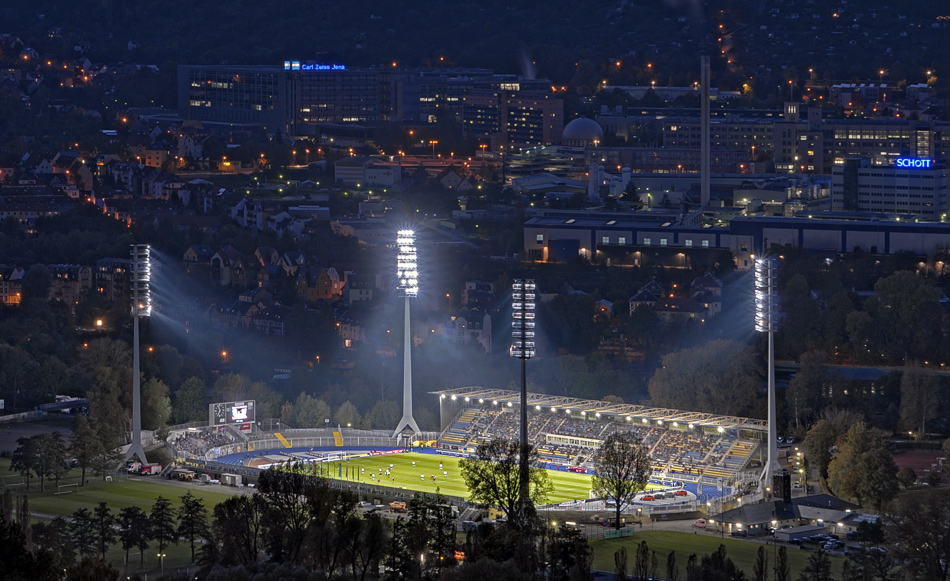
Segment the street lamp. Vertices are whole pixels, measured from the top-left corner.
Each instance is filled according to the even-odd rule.
[[[780,313],[778,291],[778,272],[780,265],[777,255],[756,259],[754,269],[755,291],[755,331],[768,333],[768,459],[762,474],[763,485],[770,486],[772,482],[772,475],[781,468],[777,460],[776,394],[775,388],[774,333],[779,323]]]
[[[151,269],[150,256],[150,247],[146,244],[132,244],[131,249],[130,279],[131,301],[131,313],[133,317],[133,410],[131,444],[126,454],[126,460],[137,456],[144,465],[147,461],[141,439],[141,404],[139,318],[150,316],[152,304],[150,290]]]
[[[411,366],[410,299],[418,295],[419,289],[418,270],[414,230],[404,229],[397,232],[397,290],[404,298],[404,372],[403,415],[394,432],[394,437],[404,429],[409,428],[416,434],[421,432],[412,415]]]
[[[535,355],[535,294],[536,286],[533,279],[514,279],[512,287],[512,310],[513,314],[512,327],[512,342],[510,356],[521,359],[520,453],[519,479],[520,489],[520,501],[523,507],[527,504],[529,496],[529,480],[527,418],[526,362]]]
[[[160,560],[161,568],[161,574],[164,575],[164,559],[166,555],[165,553],[161,553],[157,554],[157,556]]]

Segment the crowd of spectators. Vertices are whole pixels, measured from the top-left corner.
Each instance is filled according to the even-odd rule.
[[[622,431],[635,432],[650,452],[655,470],[663,472],[698,475],[711,466],[721,466],[733,471],[741,467],[737,463],[723,464],[723,457],[736,441],[735,437],[727,433],[708,435],[696,430],[689,430],[678,427],[616,421],[614,417],[581,416],[528,409],[528,440],[537,447],[540,459],[553,464],[573,466],[589,466],[597,446],[586,446],[583,441],[565,443],[548,441],[547,435],[554,435],[602,441],[615,432]],[[494,438],[517,440],[520,436],[520,418],[516,408],[472,408],[463,410],[456,425],[447,432],[453,434],[453,442],[462,433],[461,442],[470,447]]]
[[[210,449],[232,443],[229,437],[220,432],[194,431],[188,431],[177,435],[170,442],[173,447],[179,451],[184,452],[193,456],[199,456],[203,457]]]

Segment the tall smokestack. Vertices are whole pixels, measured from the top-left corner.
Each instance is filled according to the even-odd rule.
[[[701,177],[701,208],[708,208],[710,201],[710,63],[708,55],[702,55],[701,60]]]

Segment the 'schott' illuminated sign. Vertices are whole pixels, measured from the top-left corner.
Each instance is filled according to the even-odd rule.
[[[896,167],[903,168],[930,168],[932,164],[932,160],[928,159],[899,158],[898,158],[896,161]]]

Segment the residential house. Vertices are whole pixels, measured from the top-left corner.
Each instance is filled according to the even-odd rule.
[[[202,270],[210,270],[211,261],[215,253],[211,247],[207,245],[191,245],[185,252],[182,260],[185,266],[187,272]]]
[[[241,288],[246,287],[250,277],[254,275],[248,273],[247,260],[236,248],[229,244],[214,254],[211,260],[211,278],[222,286],[233,286]]]
[[[241,327],[248,329],[253,328],[264,334],[283,335],[284,331],[283,312],[282,305],[273,299],[269,291],[259,288],[243,292],[238,296],[238,300],[229,307],[221,309],[212,308],[210,317],[213,329],[224,330]]]
[[[614,316],[614,305],[612,302],[605,299],[600,299],[594,303],[594,320],[608,320]]]
[[[108,301],[115,302],[129,296],[129,290],[128,277],[131,260],[124,258],[105,258],[97,261],[95,275],[95,287],[98,293]]]
[[[470,281],[463,281],[461,289],[461,306],[466,307],[481,307],[486,308],[494,302],[495,294],[494,287],[492,283],[485,281],[472,280]],[[451,296],[449,302],[451,307]]]
[[[348,310],[338,317],[337,325],[337,329],[344,343],[344,347],[348,348],[353,347],[353,343],[357,341],[366,342],[366,326],[358,314],[351,310]]]
[[[300,251],[295,250],[284,253],[280,260],[280,265],[284,270],[288,277],[295,277],[297,272],[300,267],[306,264],[306,255]]]
[[[723,282],[708,272],[703,275],[695,279],[691,284],[689,293],[691,297],[706,307],[708,318],[716,316],[722,309],[722,294]]]
[[[273,264],[262,265],[257,267],[255,277],[257,287],[266,289],[272,292],[276,292],[281,282],[285,277],[283,269],[279,265]]]
[[[373,301],[378,277],[361,274],[348,270],[345,274],[346,283],[343,290],[343,300],[346,304],[351,305],[355,303],[364,303]]]
[[[19,305],[22,299],[22,280],[25,274],[23,267],[0,265],[0,305],[14,306]]]
[[[343,284],[336,269],[332,267],[326,268],[314,265],[305,265],[298,270],[296,277],[297,296],[306,301],[314,301],[325,300],[329,301],[338,300],[342,295]]]
[[[666,294],[664,287],[653,278],[648,283],[641,287],[635,295],[628,299],[629,313],[632,316],[637,308],[642,305],[652,308],[657,301]]]
[[[489,314],[479,309],[462,309],[457,314],[450,317],[443,325],[439,331],[444,338],[454,343],[462,345],[479,345],[487,352],[491,352],[491,318]]]
[[[255,251],[254,255],[262,266],[273,265],[279,264],[281,256],[276,249],[268,247],[258,247]]]
[[[51,278],[49,288],[49,300],[54,300],[75,306],[93,286],[93,275],[92,268],[87,266],[60,264],[48,265]]]
[[[703,323],[708,316],[707,309],[703,304],[698,302],[693,297],[664,297],[657,300],[653,307],[660,320],[667,324],[672,323],[683,323],[690,322]]]

